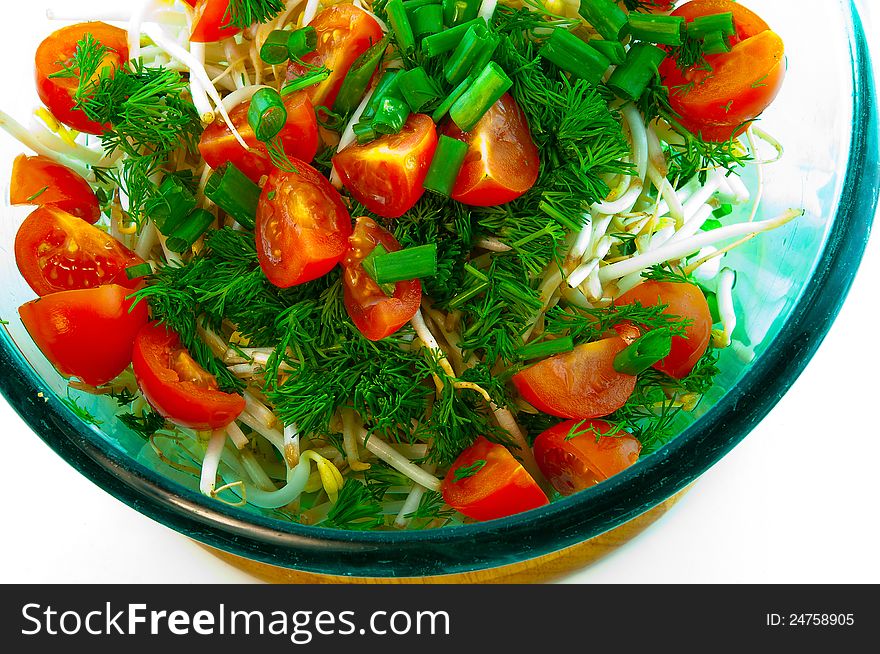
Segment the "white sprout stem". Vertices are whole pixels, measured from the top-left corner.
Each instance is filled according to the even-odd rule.
[[[454,376],[454,372],[448,361],[442,353],[442,349],[433,334],[428,327],[420,308],[410,321],[418,337],[427,348],[433,352],[438,353],[438,363],[449,376]]]
[[[302,26],[304,27],[309,25],[315,17],[317,13],[319,5],[319,0],[308,0],[302,14]]]
[[[475,247],[487,250],[493,252],[507,252],[512,249],[509,245],[505,244],[496,237],[484,237],[479,239],[474,243]]]
[[[284,457],[289,467],[293,467],[299,463],[301,452],[301,441],[298,429],[294,424],[286,425],[283,431]]]
[[[70,136],[66,139],[54,133],[56,129],[60,131],[67,129],[58,123],[47,111],[41,109],[36,112],[29,130],[33,137],[45,147],[60,154],[67,155],[80,160],[87,165],[92,166],[100,164],[105,158],[104,150],[96,150],[76,142]],[[52,121],[56,125],[50,125]]]
[[[249,440],[238,425],[234,422],[233,422],[225,428],[230,439],[238,450],[242,450],[249,444]]]
[[[755,199],[752,205],[749,222],[755,221],[764,193],[764,162],[758,159],[757,145],[755,141],[753,131],[750,126],[746,133],[748,142],[754,158],[757,177],[757,186]]]
[[[584,225],[578,234],[570,250],[567,259],[573,262],[580,261],[589,248],[592,238],[593,226],[598,217],[598,213],[591,213],[590,219],[586,221]]]
[[[721,256],[711,256],[718,252],[718,249],[713,246],[707,246],[699,251],[696,256],[698,262],[703,261],[693,269],[693,276],[698,280],[705,282],[709,282],[715,279],[719,274],[721,267]]]
[[[724,268],[719,274],[717,283],[716,294],[718,309],[723,329],[722,339],[716,343],[722,347],[730,346],[732,334],[736,327],[737,320],[734,308],[732,291],[736,278],[735,272],[729,268]]]
[[[589,239],[582,251],[576,259],[572,254],[568,258],[570,262],[580,261],[586,256],[593,256],[596,248],[596,244],[604,237],[613,220],[613,215],[608,215],[594,214],[592,221],[593,225]]]
[[[653,125],[649,125],[646,130],[649,164],[649,170],[652,166],[663,178],[667,178],[668,174],[668,163],[659,138]]]
[[[254,417],[262,421],[265,426],[270,428],[274,426],[278,421],[274,413],[264,404],[249,391],[245,390],[243,394],[245,400],[246,406],[245,410]]]
[[[167,247],[167,236],[157,232],[157,238],[164,254],[165,259],[168,264],[175,266],[184,266],[183,261],[178,253],[171,250]]]
[[[404,457],[396,450],[375,434],[368,435],[366,429],[360,428],[358,435],[360,441],[367,450],[386,463],[411,479],[416,483],[435,491],[440,489],[441,481]]]
[[[730,347],[731,349],[743,363],[748,364],[754,360],[755,356],[754,348],[746,345],[735,339],[731,341]]]
[[[261,421],[245,411],[237,419],[265,438],[283,455],[285,447],[284,442],[284,437],[281,431],[268,427]]]
[[[135,6],[128,22],[127,33],[129,56],[131,60],[138,60],[141,56],[141,37],[142,25],[150,7],[155,0],[143,0]]]
[[[218,471],[224,444],[226,439],[226,429],[213,430],[209,441],[204,459],[202,465],[200,479],[200,490],[204,495],[213,496],[215,490]]]
[[[519,426],[512,412],[508,409],[491,402],[490,407],[499,426],[512,436],[522,464],[525,468],[540,485],[546,486],[546,480],[537,463],[533,453],[527,442],[525,435]]]
[[[360,461],[356,432],[358,427],[354,411],[350,409],[342,409],[341,411],[343,426],[343,448],[345,452],[346,458],[352,470],[357,471],[363,470],[369,468],[369,464],[365,464]]]
[[[570,286],[575,287],[580,286],[599,265],[599,264],[607,255],[613,245],[617,241],[613,237],[607,236],[603,236],[599,241],[595,250],[594,256],[574,270],[568,277],[567,281]]]
[[[394,522],[395,526],[402,528],[407,527],[411,519],[407,516],[417,510],[426,489],[425,487],[418,484],[415,484],[410,491]],[[434,474],[437,465],[429,462],[421,466],[424,471],[430,474]]]
[[[81,176],[87,179],[93,179],[93,174],[85,163],[75,158],[58,153],[46,147],[27,129],[6,113],[0,110],[0,127],[14,138],[37,154],[44,156],[73,170]]]
[[[669,243],[673,243],[681,241],[696,234],[705,223],[712,215],[712,207],[704,204],[686,223],[665,242]]]
[[[606,266],[599,271],[600,282],[608,282],[662,263],[690,255],[704,247],[733,238],[765,232],[779,227],[804,214],[803,210],[790,209],[774,219],[751,223],[738,223],[702,233],[676,243],[666,244],[652,251]]]
[[[158,232],[152,220],[147,220],[143,228],[135,248],[135,253],[142,259],[147,260],[152,250],[158,242]]]
[[[495,12],[497,5],[497,0],[482,0],[478,13],[478,16],[489,22],[492,18]]]
[[[242,73],[246,70],[244,66],[240,66],[247,57],[239,54],[236,44],[231,40],[226,40],[224,45],[227,61],[229,61],[231,68],[230,75],[234,85],[238,89],[250,86],[250,81],[242,78]]]
[[[684,214],[684,208],[674,188],[667,178],[652,165],[649,168],[649,177],[654,185],[657,187],[663,200],[667,204],[664,213],[668,213],[675,220],[677,225],[683,224],[685,219]],[[658,215],[660,210],[661,203],[658,207]]]
[[[75,3],[68,2],[62,6],[47,7],[45,14],[48,20],[56,21],[75,22],[100,21],[112,23],[129,23],[133,17],[133,10],[130,3],[121,3],[117,0],[79,0]],[[175,8],[167,10],[162,10],[154,12],[154,18],[169,26],[185,26],[186,14]],[[187,13],[191,12],[189,6],[185,7]],[[71,4],[75,6],[66,6]]]
[[[709,200],[714,193],[719,189],[722,177],[720,173],[715,172],[711,176],[701,188],[696,192],[683,204],[684,216],[685,223],[691,219]]]
[[[190,76],[190,90],[193,102],[200,117],[202,124],[206,126],[212,124],[215,118],[215,115],[210,103],[207,93],[204,87],[196,76]],[[190,42],[190,52],[203,67],[205,59],[205,43]]]
[[[637,174],[640,179],[644,180],[647,173],[649,152],[649,144],[647,130],[643,119],[639,111],[631,102],[622,107],[621,112],[628,125],[632,141],[634,157],[637,169]]]
[[[276,490],[275,485],[270,477],[266,473],[262,466],[258,463],[252,452],[246,450],[239,453],[240,459],[245,471],[257,487],[264,491],[271,492]]]
[[[751,197],[751,193],[739,176],[734,174],[725,177],[724,180],[738,204],[743,204],[749,201]]]
[[[223,99],[222,105],[227,111],[231,111],[236,107],[250,100],[257,91],[264,88],[272,88],[265,85],[252,85],[240,88],[232,92]]]
[[[371,99],[375,88],[371,88],[360,102],[342,133],[337,148],[337,152],[341,151],[355,141],[354,127],[359,121]],[[333,165],[330,178],[331,183],[337,188],[342,188],[342,181],[335,167]]]

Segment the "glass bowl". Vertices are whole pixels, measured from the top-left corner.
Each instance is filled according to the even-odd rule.
[[[100,427],[83,422],[66,404],[66,383],[36,349],[17,317],[17,307],[34,296],[16,270],[12,250],[13,236],[28,210],[3,204],[0,226],[0,316],[10,321],[0,332],[0,389],[33,430],[67,462],[100,487],[142,513],[198,541],[236,555],[284,567],[333,575],[404,577],[458,573],[506,565],[551,553],[594,537],[641,515],[687,486],[744,438],[786,392],[820,344],[846,296],[868,237],[880,182],[876,101],[864,33],[855,7],[846,0],[805,0],[798,3],[799,12],[793,17],[787,3],[753,0],[748,3],[776,28],[786,42],[789,69],[782,93],[760,124],[787,147],[782,161],[765,168],[765,194],[758,217],[771,217],[790,207],[804,207],[808,214],[793,224],[755,239],[729,256],[729,265],[741,271],[735,288],[739,325],[735,336],[754,350],[755,359],[747,365],[729,349],[722,352],[718,384],[683,422],[681,436],[607,482],[541,509],[492,522],[421,532],[349,532],[291,524],[266,511],[228,506],[198,494],[196,481],[162,466],[142,440],[114,419],[115,402],[78,394],[77,401],[102,422]],[[26,117],[36,101],[29,66],[6,65],[7,87],[29,90],[3,100],[3,109],[15,117]],[[22,148],[4,136],[0,144],[0,178],[7,187],[12,159]],[[33,29],[33,47],[53,27],[48,24]],[[758,182],[752,170],[745,179],[752,189]]]

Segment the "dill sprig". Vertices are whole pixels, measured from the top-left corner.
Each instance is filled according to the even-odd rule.
[[[142,415],[138,415],[131,413],[125,413],[117,414],[117,418],[129,429],[146,439],[165,427],[166,423],[165,419],[153,410],[147,410]]]
[[[61,398],[61,402],[69,409],[81,420],[87,424],[98,426],[104,423],[92,414],[89,410],[79,404],[77,398],[70,395],[70,392],[68,388],[67,398]]]
[[[418,506],[416,510],[403,516],[414,521],[420,521],[422,527],[435,520],[441,520],[445,524],[457,513],[447,505],[443,499],[442,492],[429,490],[423,493]]]
[[[339,492],[338,499],[329,512],[326,519],[319,524],[323,527],[358,531],[374,529],[384,524],[383,507],[373,496],[368,488],[361,482],[349,477]]]
[[[231,25],[245,29],[256,23],[265,23],[273,19],[285,9],[285,0],[230,0],[224,18],[224,25]]]
[[[587,309],[565,308],[559,306],[551,308],[546,314],[545,333],[557,335],[570,335],[576,344],[587,343],[601,338],[605,335],[613,332],[614,326],[624,322],[628,322],[647,330],[660,329],[668,330],[671,335],[684,335],[686,328],[691,321],[678,316],[665,313],[667,305],[660,305],[643,307],[639,302],[626,305]]]

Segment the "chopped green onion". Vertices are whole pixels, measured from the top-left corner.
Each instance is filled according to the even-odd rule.
[[[126,268],[125,271],[126,277],[130,280],[136,279],[150,275],[154,272],[151,263],[145,262],[140,264]]]
[[[610,65],[610,60],[587,43],[563,28],[557,28],[552,33],[550,37],[540,49],[539,54],[563,70],[583,79],[593,85],[598,84]]]
[[[315,50],[317,46],[317,33],[314,27],[307,26],[290,32],[287,43],[288,55],[289,59],[298,59]]]
[[[352,129],[359,144],[364,144],[373,140],[378,136],[371,123],[359,123],[355,124]]]
[[[167,235],[174,230],[197,205],[196,198],[177,175],[168,175],[159,186],[159,197],[150,204],[150,216],[161,234]]]
[[[635,43],[629,50],[625,63],[617,67],[607,82],[607,86],[620,97],[629,100],[635,100],[641,97],[650,82],[658,73],[659,64],[666,58],[666,52],[656,46],[645,43]]]
[[[612,65],[619,65],[624,63],[626,56],[626,50],[620,42],[595,39],[587,43],[606,57]]]
[[[474,19],[477,15],[481,4],[480,0],[443,0],[443,16],[444,24],[449,28]]]
[[[733,12],[720,13],[697,17],[687,25],[687,37],[694,39],[703,39],[708,35],[715,32],[721,32],[724,36],[731,37],[736,33]]]
[[[683,41],[685,21],[684,17],[653,14],[631,13],[628,19],[628,27],[630,35],[637,40],[672,46],[681,46]]]
[[[646,333],[626,348],[617,354],[613,362],[613,367],[618,373],[636,376],[670,354],[672,342],[672,336],[668,329],[655,329]]]
[[[260,57],[263,62],[272,65],[277,65],[288,61],[290,57],[288,47],[288,43],[291,32],[284,30],[274,30],[269,34],[260,50]]]
[[[438,4],[431,4],[415,9],[411,15],[411,23],[415,39],[420,39],[425,36],[438,33],[444,29],[443,22],[443,12],[442,7]]]
[[[717,295],[713,292],[704,290],[704,292],[709,309],[713,324],[721,323],[721,318],[717,300]]]
[[[205,196],[247,229],[254,229],[257,206],[261,193],[260,187],[252,181],[231,163],[226,163],[217,168],[209,178],[205,188]]]
[[[387,70],[378,81],[368,104],[361,116],[360,123],[367,123],[371,121],[382,99],[387,95],[398,95],[397,90],[397,76],[403,73],[401,70]]]
[[[448,197],[451,192],[468,150],[468,145],[464,142],[441,134],[439,138],[437,147],[423,185],[427,189]]]
[[[703,231],[711,231],[718,228],[722,227],[721,221],[717,219],[712,218],[707,220],[701,225],[700,229]]]
[[[251,99],[248,111],[248,121],[257,139],[263,142],[271,140],[283,129],[288,117],[287,109],[281,96],[276,90],[266,87],[258,90]]]
[[[725,204],[721,204],[718,208],[714,209],[712,213],[717,218],[722,218],[729,215],[733,213],[733,208],[732,204],[726,203]]]
[[[433,57],[456,49],[459,44],[469,29],[475,25],[480,25],[486,28],[486,22],[481,18],[476,18],[468,22],[462,23],[436,34],[424,37],[421,44],[422,52],[426,57]]]
[[[437,83],[430,79],[422,66],[400,73],[397,82],[397,87],[413,113],[420,112],[431,105],[440,98],[441,93]]]
[[[518,349],[515,354],[518,359],[524,361],[534,359],[543,359],[555,355],[569,352],[574,349],[574,344],[571,336],[566,336],[560,338],[533,343]]]
[[[388,20],[394,33],[397,46],[405,53],[414,50],[415,46],[415,38],[409,18],[401,0],[389,0],[385,8]]]
[[[472,70],[483,51],[489,45],[488,38],[488,29],[483,25],[475,23],[466,33],[445,64],[443,71],[446,79],[451,85],[456,85],[463,81]]]
[[[370,47],[355,60],[345,77],[333,105],[334,112],[342,116],[347,116],[357,107],[367,88],[373,75],[377,69],[388,45],[388,38],[386,37]]]
[[[202,236],[213,223],[215,218],[212,213],[203,209],[196,209],[187,218],[167,239],[166,244],[169,250],[179,253],[183,253],[190,249],[197,239]]]
[[[626,13],[612,0],[581,0],[579,10],[580,15],[606,40],[621,41],[622,33],[628,22]]]
[[[417,9],[425,6],[432,5],[440,5],[442,0],[403,0],[403,5],[406,10],[410,14]]]
[[[454,89],[441,103],[432,115],[432,119],[435,123],[439,123],[449,111],[453,105],[468,89],[472,84],[474,80],[474,76],[469,76]]]
[[[386,248],[379,242],[374,248],[364,259],[361,264],[367,274],[380,288],[385,295],[391,297],[394,293],[396,286],[392,283],[379,284],[376,280],[376,276],[375,259],[380,256],[387,254]]]
[[[406,101],[394,95],[385,95],[381,100],[376,110],[375,115],[372,120],[372,127],[379,134],[396,134],[400,132],[410,114],[410,110]]]
[[[315,67],[308,71],[304,74],[288,82],[282,87],[280,92],[282,96],[298,91],[323,81],[330,76],[331,70],[326,67],[322,66],[320,67]]]
[[[372,264],[375,271],[375,281],[379,284],[394,283],[402,281],[434,276],[437,272],[437,245],[433,243],[426,245],[412,247],[397,251],[388,253],[375,257]]]
[[[727,38],[724,34],[719,31],[707,34],[703,40],[703,54],[720,54],[730,52],[731,47]]]
[[[489,62],[466,91],[455,102],[449,110],[450,117],[461,130],[465,132],[470,131],[484,115],[501,97],[512,86],[512,81],[496,62]]]

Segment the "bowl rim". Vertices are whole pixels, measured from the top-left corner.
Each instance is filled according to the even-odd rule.
[[[458,573],[516,563],[568,547],[603,533],[647,511],[690,484],[725,455],[761,421],[796,380],[826,336],[849,291],[865,249],[880,193],[880,176],[876,97],[869,54],[859,14],[852,2],[840,2],[847,16],[853,71],[853,133],[843,190],[830,234],[795,314],[790,315],[775,338],[776,347],[767,350],[752,363],[735,388],[729,391],[695,424],[642,462],[598,486],[540,509],[494,521],[427,531],[397,532],[352,532],[276,521],[216,502],[184,488],[114,450],[102,449],[100,434],[74,417],[29,365],[4,329],[0,338],[0,391],[33,431],[69,464],[105,491],[141,513],[204,544],[266,563],[325,574],[378,577],[412,577]]]

